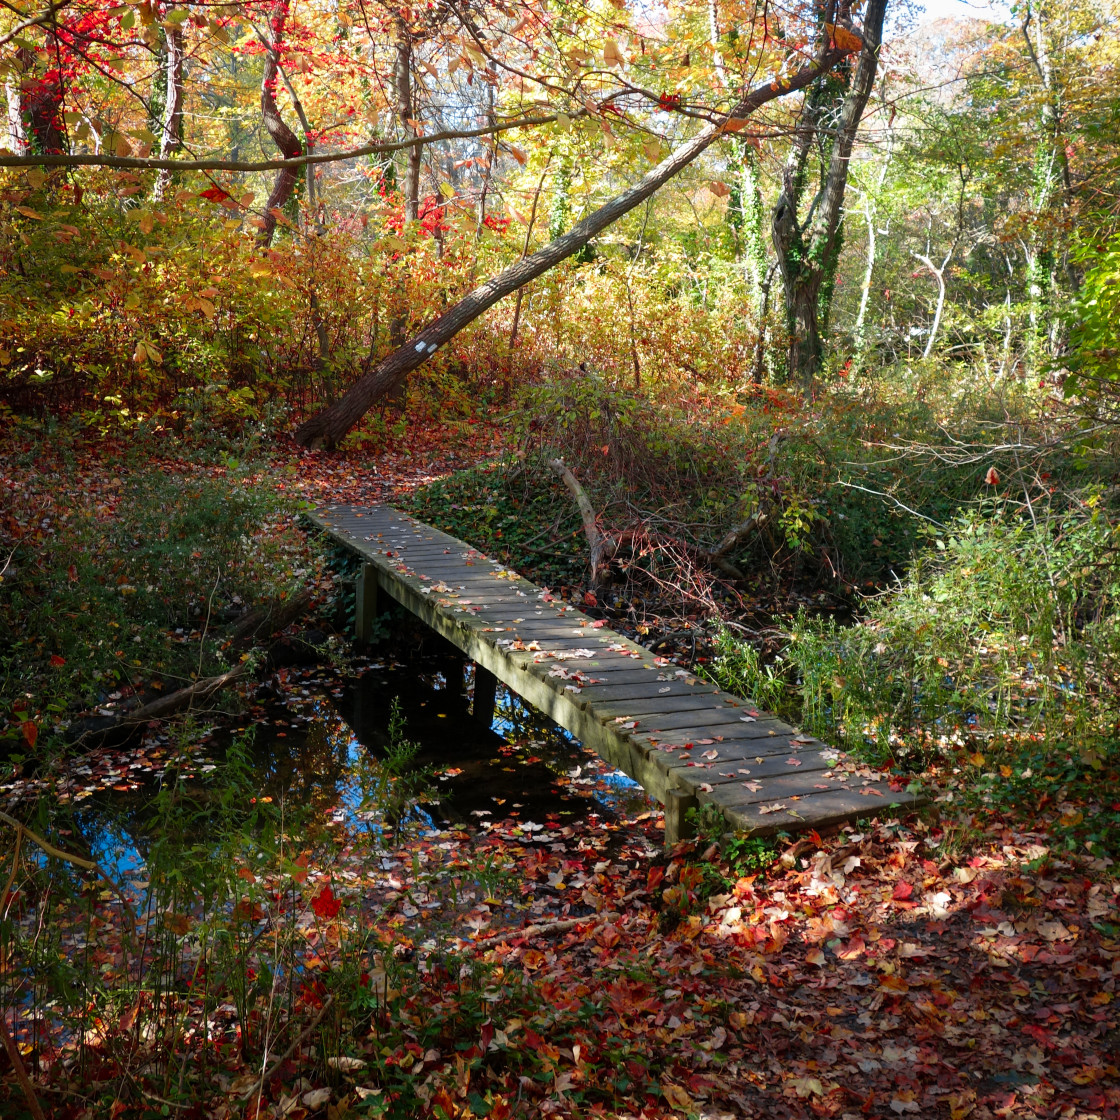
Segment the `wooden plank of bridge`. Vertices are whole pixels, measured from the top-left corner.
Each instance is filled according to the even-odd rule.
[[[609,629],[467,545],[388,506],[359,507],[339,505],[320,509],[309,518],[330,536],[359,555],[363,562],[356,586],[356,636],[367,640],[375,621],[379,590],[391,596],[476,662],[474,718],[488,725],[492,715],[495,682],[500,680],[642,786],[665,806],[667,844],[685,835],[685,812],[695,805],[715,805],[732,828],[757,835],[825,826],[918,802],[914,795],[890,788],[883,778],[740,698],[727,694]]]

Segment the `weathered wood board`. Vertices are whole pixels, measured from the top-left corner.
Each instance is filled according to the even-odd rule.
[[[877,774],[738,697],[731,696],[620,635],[456,539],[389,507],[327,506],[310,515],[311,521],[364,560],[357,586],[357,633],[365,637],[377,612],[377,591],[386,592],[475,662],[635,781],[666,806],[667,842],[682,834],[681,814],[693,804],[718,806],[731,828],[757,834],[816,828],[918,802],[913,795],[892,788]]]

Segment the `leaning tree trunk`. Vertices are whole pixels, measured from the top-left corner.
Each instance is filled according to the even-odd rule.
[[[869,0],[862,29],[863,41],[858,62],[845,91],[836,126],[831,131],[828,167],[803,221],[800,213],[806,168],[822,129],[827,128],[828,92],[819,87],[813,91],[785,173],[782,191],[773,210],[772,235],[782,275],[790,335],[789,374],[807,390],[823,364],[822,322],[826,319],[840,246],[840,226],[851,153],[862,116],[875,82],[884,19],[888,0]]]
[[[289,0],[274,0],[269,17],[270,40],[267,49],[261,89],[261,108],[263,120],[270,137],[286,159],[293,159],[303,154],[299,140],[280,115],[275,96],[280,66],[280,55],[289,9]],[[258,242],[263,247],[270,245],[276,228],[276,216],[274,211],[284,206],[293,193],[299,174],[295,168],[283,168],[278,173],[266,205]]]
[[[358,380],[343,397],[299,426],[294,439],[303,446],[336,446],[373,404],[442,346],[506,295],[511,294],[578,251],[600,232],[647,199],[710,146],[720,134],[742,128],[742,122],[764,104],[810,85],[818,76],[832,69],[849,51],[832,43],[825,43],[817,59],[783,83],[767,81],[737,102],[725,121],[707,126],[695,137],[678,148],[632,187],[616,196],[559,237],[476,288]],[[872,6],[885,4],[886,0],[871,0]]]

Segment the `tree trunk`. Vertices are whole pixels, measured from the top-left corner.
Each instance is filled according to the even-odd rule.
[[[280,116],[275,96],[280,67],[280,55],[289,9],[289,0],[273,0],[269,16],[270,40],[267,47],[261,90],[261,111],[266,130],[285,158],[291,159],[302,155],[300,141]],[[276,222],[275,210],[284,206],[291,197],[298,178],[298,171],[293,168],[283,168],[278,173],[266,205],[258,243],[263,247],[270,245],[275,232]]]
[[[8,147],[17,155],[27,154],[27,142],[26,131],[23,120],[23,102],[20,84],[10,70],[5,79],[5,89],[7,106],[8,138]]]
[[[166,52],[165,68],[166,86],[165,102],[160,141],[160,159],[169,159],[182,143],[182,128],[184,89],[184,39],[182,29],[178,27],[169,27],[165,30]],[[167,169],[160,169],[153,192],[153,197],[157,202],[162,199],[171,181],[172,172]]]
[[[875,81],[887,0],[869,0],[862,29],[863,44],[858,62],[845,87],[837,88],[836,76],[822,74],[807,101],[804,120],[797,135],[784,173],[783,188],[774,209],[772,235],[781,271],[790,334],[789,351],[789,374],[808,391],[824,360],[821,327],[827,320],[836,263],[839,257],[842,210],[851,154],[858,128]],[[829,129],[827,166],[804,219],[799,216],[808,164],[830,115],[829,108],[842,93],[842,102],[835,127]]]
[[[804,88],[833,67],[848,53],[832,44],[825,44],[818,59],[793,75],[785,86],[767,81],[740,100],[723,123],[706,126],[696,137],[682,145],[635,184],[577,223],[571,230],[479,286],[422,330],[415,338],[391,353],[367,374],[363,375],[339,401],[303,423],[294,434],[297,442],[304,446],[336,446],[376,401],[459,332],[499,301],[577,252],[597,234],[654,194],[662,185],[695,160],[725,130],[729,121],[743,121],[763,104]],[[885,5],[886,0],[871,0],[872,7]]]
[[[803,385],[808,386],[821,363],[823,352],[819,329],[819,309],[820,287],[823,276],[819,270],[811,270],[809,275],[803,278],[786,290],[787,311],[790,335],[789,344],[789,368],[791,376],[801,375]],[[813,371],[806,375],[803,371]]]
[[[27,76],[21,86],[23,106],[26,113],[30,130],[30,140],[35,151],[41,154],[62,154],[65,150],[65,135],[60,114],[63,100],[61,77],[58,68],[51,68],[43,77]]]
[[[394,75],[397,99],[398,116],[402,131],[406,137],[416,135],[415,112],[412,97],[412,37],[403,18],[398,15],[394,21],[395,52]],[[418,145],[407,149],[407,165],[404,194],[405,204],[404,215],[406,222],[417,221],[419,216],[419,198],[422,151]]]

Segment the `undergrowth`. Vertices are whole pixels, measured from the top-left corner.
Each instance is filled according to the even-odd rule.
[[[640,392],[582,371],[557,370],[519,390],[510,416],[511,450],[494,464],[432,483],[406,500],[412,511],[485,550],[531,567],[547,582],[587,582],[587,548],[575,503],[549,465],[556,457],[568,464],[588,494],[602,535],[617,542],[611,567],[612,582],[626,593],[653,588],[715,614],[727,609],[729,591],[753,593],[776,583],[820,583],[846,596],[900,578],[922,543],[921,527],[947,525],[958,510],[984,494],[986,473],[1019,478],[1034,475],[1050,487],[1086,486],[1108,469],[1104,460],[1088,460],[1058,437],[1067,419],[1064,408],[1023,384],[977,372],[969,379],[931,364],[893,371],[891,379],[836,382],[812,405],[779,387],[697,390],[655,385]],[[706,555],[738,527],[744,530],[722,557],[744,577],[726,582],[727,572]]]
[[[227,626],[251,608],[284,601],[305,583],[316,565],[301,534],[293,531],[293,507],[270,486],[260,485],[260,460],[245,462],[207,443],[197,448],[180,447],[175,469],[143,462],[134,449],[93,464],[97,485],[87,486],[83,477],[91,465],[79,465],[80,450],[63,439],[54,447],[31,452],[25,463],[13,449],[0,467],[20,495],[20,503],[0,526],[0,549],[8,563],[0,583],[0,701],[9,717],[0,738],[34,748],[39,731],[48,734],[75,713],[140,689],[169,690],[230,667]]]

